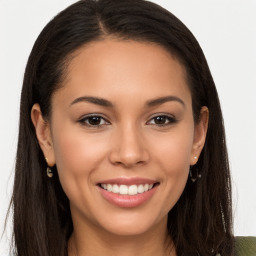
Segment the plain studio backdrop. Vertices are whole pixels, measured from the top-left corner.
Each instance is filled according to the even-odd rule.
[[[224,117],[229,155],[232,175],[233,192],[234,230],[235,235],[256,235],[256,184],[256,77],[256,0],[250,0],[155,0],[154,2],[161,5],[169,10],[187,25],[199,42],[206,56],[218,90]],[[13,181],[18,130],[19,108],[20,94],[25,66],[32,47],[38,35],[48,21],[64,8],[76,1],[69,0],[0,0],[0,238],[2,234],[6,214],[11,195]],[[10,243],[11,223],[10,220],[0,243],[0,255],[7,255],[7,250]]]

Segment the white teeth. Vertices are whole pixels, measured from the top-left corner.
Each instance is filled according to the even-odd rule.
[[[127,195],[128,193],[128,186],[126,185],[120,185],[119,192],[119,193],[123,195]]]
[[[144,186],[143,185],[139,185],[138,188],[138,193],[143,193],[144,191]]]
[[[111,184],[107,184],[107,189],[110,193],[112,190],[112,185]]]
[[[126,185],[108,184],[101,184],[101,187],[110,192],[117,193],[115,194],[128,195],[135,195],[139,193],[143,193],[153,188],[153,184],[148,184],[132,185],[128,186]]]
[[[138,190],[136,185],[131,185],[130,187],[129,185],[128,194],[131,195],[136,195],[137,194],[137,190]]]
[[[112,188],[112,192],[115,193],[119,193],[120,190],[118,185],[114,184]]]

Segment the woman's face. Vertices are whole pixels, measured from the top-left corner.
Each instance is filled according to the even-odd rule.
[[[182,194],[188,178],[189,166],[195,164],[203,146],[207,127],[207,110],[203,109],[201,113],[201,121],[196,125],[193,120],[191,95],[185,77],[185,71],[181,64],[164,49],[155,44],[127,41],[109,40],[89,43],[76,52],[67,69],[67,76],[62,88],[53,95],[52,102],[52,113],[50,123],[40,123],[41,115],[39,107],[35,105],[32,111],[32,119],[36,127],[39,141],[45,156],[49,161],[49,165],[56,164],[61,184],[66,194],[69,199],[74,226],[81,226],[95,230],[103,230],[120,235],[140,234],[160,226],[166,227],[167,215]]]

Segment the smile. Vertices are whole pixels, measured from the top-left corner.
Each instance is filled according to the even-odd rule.
[[[158,189],[160,183],[155,180],[146,179],[142,178],[118,178],[114,179],[102,181],[97,184],[98,190],[103,198],[109,203],[118,207],[127,208],[137,207],[143,205],[151,199]]]
[[[100,184],[101,187],[106,190],[113,193],[123,195],[134,195],[141,194],[147,191],[152,189],[154,184],[142,184],[138,185],[134,184],[129,186],[127,185],[121,184],[123,185],[111,184]]]

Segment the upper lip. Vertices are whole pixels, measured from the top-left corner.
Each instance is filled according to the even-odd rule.
[[[150,184],[158,183],[158,181],[146,178],[138,177],[133,177],[129,178],[125,177],[118,177],[120,178],[116,178],[105,180],[101,180],[103,181],[98,182],[98,184],[109,184],[126,185],[134,185],[147,184],[151,185]]]

